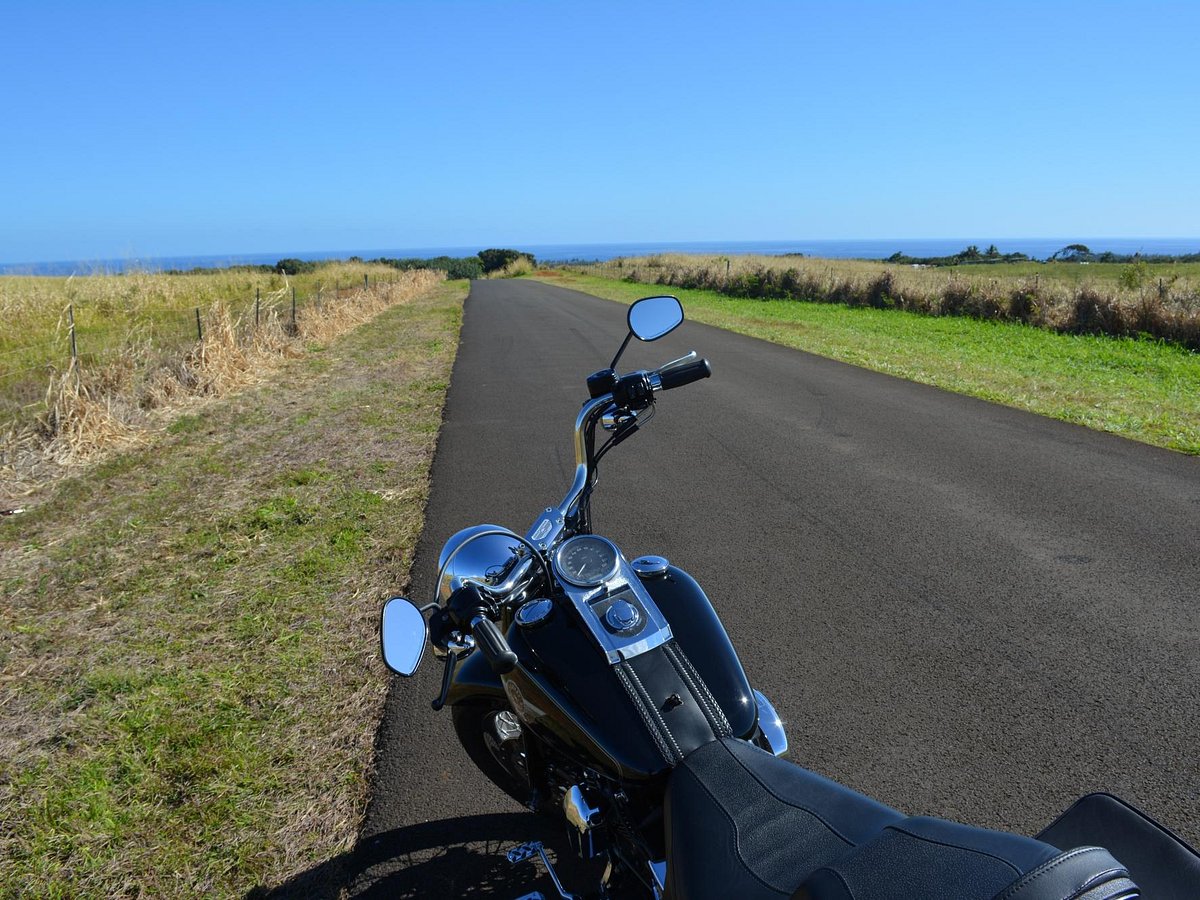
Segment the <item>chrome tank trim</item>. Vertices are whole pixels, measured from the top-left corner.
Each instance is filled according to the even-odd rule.
[[[615,573],[602,584],[594,587],[581,587],[568,582],[555,568],[562,591],[575,608],[591,636],[605,654],[609,663],[614,665],[656,648],[672,639],[673,633],[665,617],[641,583],[639,578],[619,550],[617,549],[618,566]],[[606,621],[606,615],[610,607],[619,602],[629,603],[639,615],[638,624],[626,631],[619,631]]]
[[[784,756],[788,750],[788,742],[782,721],[774,707],[763,693],[754,688],[752,692],[756,700],[758,711],[758,724],[771,751],[777,757]]]

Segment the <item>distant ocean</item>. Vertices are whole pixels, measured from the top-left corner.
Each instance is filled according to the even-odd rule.
[[[514,248],[532,253],[539,261],[600,261],[618,257],[670,252],[722,254],[777,254],[798,253],[813,257],[883,259],[899,251],[910,256],[949,256],[973,244],[984,250],[993,243],[1003,253],[1021,252],[1036,259],[1044,259],[1068,244],[1082,243],[1098,254],[1103,252],[1178,255],[1200,252],[1200,238],[969,238],[837,240],[737,241],[558,244],[513,244]],[[288,257],[311,260],[392,257],[472,256],[486,247],[479,245],[452,247],[415,247],[395,249],[349,249],[333,251],[279,251],[262,253],[66,261],[0,264],[0,274],[62,275],[139,270],[159,271],[169,269],[217,268],[235,265],[271,264]]]

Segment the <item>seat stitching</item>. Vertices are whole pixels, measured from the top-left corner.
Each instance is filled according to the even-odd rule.
[[[1059,865],[1084,854],[1091,853],[1095,850],[1102,848],[1084,847],[1072,850],[1055,859],[1050,860],[1028,873],[1016,883],[1012,885],[1003,893],[997,896],[994,900],[1005,900],[1015,895],[1016,892]]]
[[[664,645],[664,649],[670,662],[695,696],[714,733],[719,737],[731,736],[732,730],[723,711],[708,687],[682,650],[673,640]]]
[[[623,686],[626,690],[664,761],[670,764],[675,761],[668,746],[663,739],[660,732],[646,710],[645,706],[621,665],[613,667]]]
[[[643,698],[647,709],[664,732],[676,754],[675,761],[680,762],[685,758],[683,753],[676,740],[641,681],[636,670],[630,666],[627,673],[634,682]]]

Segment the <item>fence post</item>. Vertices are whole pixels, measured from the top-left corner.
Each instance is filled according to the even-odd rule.
[[[296,323],[296,289],[293,285],[292,290],[291,319],[294,330]]]
[[[77,348],[75,322],[73,312],[73,304],[68,304],[69,330],[71,356],[73,365],[77,360]]]
[[[364,272],[364,289],[369,288],[369,274]]]
[[[256,330],[259,326],[260,318],[260,288],[256,288],[255,313],[255,324]]]
[[[78,389],[80,376],[79,370],[76,333],[76,329],[73,311],[73,304],[68,305],[69,328],[71,361],[71,366],[74,373],[77,387]]]
[[[195,310],[195,317],[197,333],[197,340],[202,342],[203,338],[200,309],[198,306]]]

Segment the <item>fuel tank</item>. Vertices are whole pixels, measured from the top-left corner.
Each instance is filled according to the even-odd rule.
[[[503,691],[517,716],[540,737],[577,757],[585,758],[623,780],[648,780],[670,768],[692,749],[722,733],[749,739],[758,724],[755,701],[741,663],[711,603],[694,579],[678,568],[671,567],[641,582],[671,626],[672,640],[615,665],[608,661],[565,598],[556,598],[552,612],[531,628],[513,622],[506,635],[519,660],[517,668],[503,678]],[[473,666],[451,693],[450,702],[461,702],[473,694],[496,694],[480,666]]]

